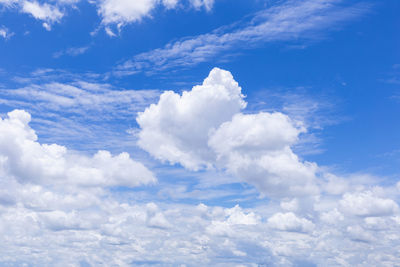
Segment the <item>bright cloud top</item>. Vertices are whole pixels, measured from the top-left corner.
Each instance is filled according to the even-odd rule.
[[[170,91],[164,92],[160,97],[158,104],[154,104],[138,115],[137,121],[141,129],[138,143],[140,147],[147,151],[159,160],[168,161],[173,164],[178,163],[191,170],[197,170],[205,167],[225,169],[229,172],[254,185],[262,192],[272,196],[312,194],[318,192],[314,181],[318,169],[315,163],[303,162],[292,151],[291,147],[305,130],[299,122],[293,121],[287,116],[281,113],[270,113],[244,114],[240,112],[247,106],[240,88],[230,72],[214,68],[201,85],[193,87],[192,91],[186,91],[179,95]]]

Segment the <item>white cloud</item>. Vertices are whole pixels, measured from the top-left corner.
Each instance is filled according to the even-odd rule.
[[[306,1],[289,1],[273,6],[254,14],[250,22],[239,21],[231,25],[219,28],[209,33],[168,43],[165,47],[138,54],[115,69],[114,74],[119,75],[128,75],[143,71],[147,73],[152,73],[178,67],[192,66],[210,60],[214,62],[224,53],[236,53],[236,48],[245,49],[250,49],[268,42],[297,40],[309,38],[322,30],[326,30],[339,23],[355,18],[366,12],[369,7],[362,4],[351,6],[338,5],[338,0],[308,0]],[[207,8],[213,1],[192,0],[193,5],[203,5]]]
[[[248,183],[253,184],[262,192],[270,196],[290,196],[314,194],[318,191],[317,187],[314,182],[317,165],[313,163],[301,162],[298,158],[292,151],[290,147],[298,140],[298,135],[305,130],[298,126],[285,115],[278,113],[260,113],[256,114],[238,114],[234,116],[232,120],[224,123],[210,136],[209,145],[216,152],[219,163],[222,163],[225,168]]]
[[[171,9],[176,8],[177,4],[178,4],[179,0],[162,0],[163,5],[168,9]]]
[[[138,115],[137,121],[141,128],[138,145],[160,160],[174,163],[180,163],[187,168],[195,170],[205,166],[209,166],[215,159],[215,155],[208,147],[208,138],[211,131],[217,128],[222,123],[231,119],[233,115],[237,113],[246,106],[241,93],[241,89],[230,73],[216,68],[211,71],[209,77],[205,79],[202,85],[196,86],[190,91],[185,92],[181,95],[175,93],[171,91],[164,92],[160,97],[158,104],[154,104]]]
[[[31,15],[35,19],[42,21],[42,25],[46,30],[50,31],[53,24],[59,23],[66,14],[68,8],[76,8],[76,4],[81,0],[59,0],[55,1],[17,0],[2,0],[0,3],[9,9],[16,9],[23,13]]]
[[[379,197],[393,188],[376,188],[370,192],[349,193],[342,196],[333,195],[313,197],[307,205],[319,209],[302,210],[302,199],[285,200],[280,203],[275,201],[263,201],[260,206],[245,208],[233,204],[231,208],[217,206],[164,203],[157,202],[157,194],[150,192],[153,201],[140,203],[130,199],[140,191],[111,190],[109,186],[134,186],[155,182],[154,177],[141,164],[134,161],[125,153],[115,156],[106,151],[101,151],[91,157],[69,150],[62,146],[39,144],[35,131],[29,126],[30,114],[16,109],[0,122],[0,265],[77,265],[85,263],[93,265],[105,264],[122,265],[142,264],[179,265],[189,262],[195,265],[225,266],[235,264],[260,264],[289,266],[304,261],[318,265],[356,265],[360,263],[375,266],[383,262],[389,266],[399,261],[398,250],[399,216],[392,216],[398,207],[392,199]],[[251,151],[255,154],[278,150],[285,146],[272,132],[256,131],[249,126],[249,133],[270,134],[269,139],[276,142],[275,146],[260,141],[260,151]],[[240,138],[228,139],[234,148],[243,148],[247,141],[239,142]],[[295,142],[296,133],[281,136],[289,143]],[[162,189],[175,186],[176,179],[169,183],[162,183]],[[225,147],[221,153],[232,153]],[[222,77],[229,77],[228,73],[222,71]],[[282,120],[283,125],[290,125],[289,121]],[[265,127],[271,122],[262,120]],[[249,142],[249,148],[257,143]],[[355,214],[355,210],[360,210],[362,214]],[[368,202],[371,208],[364,209]]]
[[[207,11],[210,11],[212,8],[214,4],[215,0],[190,0],[191,4],[196,8],[200,8],[204,7]]]
[[[53,54],[54,59],[55,58],[58,58],[65,55],[72,56],[77,56],[85,53],[91,47],[87,46],[83,46],[81,47],[71,47],[67,49],[60,51],[57,52]]]
[[[315,225],[310,221],[304,218],[298,218],[294,213],[290,212],[286,213],[277,213],[268,219],[268,225],[273,228],[278,230],[296,232],[302,232],[306,233],[310,232],[314,229]]]
[[[9,29],[3,26],[0,26],[0,37],[5,38],[3,39],[8,39],[15,34],[11,32],[10,33]]]
[[[33,115],[33,124],[35,129],[45,142],[68,144],[79,143],[75,148],[92,150],[107,149],[112,144],[113,148],[120,147],[119,151],[126,151],[133,146],[134,137],[124,131],[135,126],[132,122],[132,117],[135,117],[138,111],[142,110],[148,105],[156,100],[160,93],[156,90],[130,90],[114,87],[109,84],[84,81],[82,77],[76,77],[69,73],[59,72],[51,70],[42,70],[34,74],[25,81],[28,85],[19,87],[15,89],[7,89],[3,88],[0,92],[0,103],[10,109],[22,108]],[[115,121],[120,122],[121,129],[114,126]],[[56,82],[62,78],[64,83]],[[73,80],[68,82],[65,80]]]
[[[205,167],[210,168],[215,167],[224,169],[245,181],[256,186],[260,191],[270,196],[293,196],[311,194],[315,194],[318,190],[314,182],[317,167],[315,163],[302,162],[293,152],[290,147],[298,140],[298,135],[306,130],[300,124],[295,122],[285,115],[280,113],[243,114],[239,112],[246,106],[240,88],[229,72],[215,68],[204,81],[202,85],[193,87],[190,92],[183,92],[181,96],[173,92],[168,91],[161,95],[158,104],[153,104],[137,117],[137,121],[141,129],[138,142],[139,146],[161,161],[168,161],[173,164],[178,163],[191,170],[197,170]]]
[[[118,31],[126,24],[137,22],[139,22],[145,18],[150,17],[153,10],[158,6],[163,6],[167,9],[174,9],[179,7],[179,3],[183,4],[187,2],[182,0],[138,0],[134,1],[126,0],[101,0],[97,2],[98,14],[101,16],[103,25],[117,25]],[[189,5],[197,9],[204,7],[207,11],[211,10],[215,0],[188,0]],[[112,37],[117,35],[109,27],[105,27],[106,33]]]
[[[353,215],[366,217],[381,216],[386,216],[394,214],[396,212],[398,212],[399,208],[396,202],[391,199],[386,198],[382,198],[374,195],[373,191],[363,191],[365,192],[348,193],[344,194],[342,199],[340,201],[341,208],[346,212]]]
[[[24,1],[22,4],[22,12],[27,13],[31,15],[36,19],[38,19],[44,21],[43,25],[47,30],[51,30],[51,24],[56,23],[54,22],[59,22],[60,20],[64,15],[62,11],[56,6],[48,4],[47,3],[41,4],[35,1],[33,2],[28,1]]]
[[[321,213],[320,218],[324,223],[332,224],[334,225],[338,223],[339,221],[343,221],[344,220],[344,216],[336,209],[338,208],[334,208],[334,209],[328,212],[325,212]]]
[[[347,233],[348,233],[350,238],[355,241],[368,242],[374,241],[372,240],[374,239],[372,235],[373,234],[371,234],[363,229],[362,227],[358,226],[348,226],[347,229]]]
[[[126,23],[138,21],[144,17],[149,15],[150,11],[154,8],[158,1],[156,0],[140,0],[136,1],[124,0],[105,0],[100,2],[98,12],[102,17],[102,21],[104,24],[119,23]]]
[[[22,183],[53,184],[72,184],[88,186],[125,186],[132,187],[144,184],[154,183],[156,180],[153,174],[142,164],[132,160],[126,152],[116,156],[112,156],[108,151],[100,151],[90,158],[79,154],[68,151],[65,147],[54,144],[49,145],[45,144],[41,144],[37,142],[37,137],[34,130],[30,128],[29,123],[31,119],[30,114],[21,110],[15,110],[8,113],[8,117],[0,121],[0,154],[1,162],[0,169],[6,176],[13,177],[18,181]]]

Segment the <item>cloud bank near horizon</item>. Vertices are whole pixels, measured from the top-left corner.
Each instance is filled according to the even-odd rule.
[[[308,132],[303,123],[280,112],[246,112],[246,102],[241,88],[230,72],[215,67],[203,83],[181,94],[170,91],[161,94],[159,101],[151,105],[136,117],[139,125],[138,144],[161,162],[181,165],[191,173],[208,173],[219,172],[221,176],[232,177],[255,187],[264,198],[258,204],[245,208],[233,203],[230,207],[203,204],[195,195],[191,197],[197,204],[162,199],[156,191],[175,190],[174,180],[157,185],[156,172],[124,153],[115,156],[104,150],[89,156],[56,144],[42,144],[30,124],[30,113],[15,109],[0,121],[0,226],[0,264],[18,265],[26,263],[37,265],[99,264],[134,265],[146,264],[175,265],[190,263],[200,265],[264,264],[274,266],[296,266],[302,263],[328,266],[343,265],[394,265],[398,262],[399,240],[393,237],[400,235],[400,211],[399,206],[400,182],[384,185],[372,176],[355,174],[342,176],[328,172],[316,163],[305,161],[291,149]],[[131,196],[147,193],[153,201],[134,201]],[[205,187],[200,193],[207,195],[215,188]],[[116,186],[127,189],[115,191]]]

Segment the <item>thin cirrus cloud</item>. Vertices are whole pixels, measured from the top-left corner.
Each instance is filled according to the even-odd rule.
[[[135,125],[129,126],[132,119],[136,114],[159,96],[159,90],[132,90],[117,88],[109,84],[94,81],[88,82],[89,77],[75,76],[72,73],[50,70],[39,70],[33,73],[28,77],[20,77],[15,79],[26,85],[17,84],[16,88],[3,88],[0,92],[0,104],[10,109],[21,108],[30,112],[33,116],[33,123],[41,136],[49,142],[74,143],[80,143],[79,147],[106,147],[112,144],[119,147],[133,147],[124,140],[129,133],[123,133],[123,129],[127,130]],[[125,122],[120,132],[115,132],[115,121]]]
[[[85,53],[89,50],[90,46],[83,46],[81,47],[71,47],[64,50],[59,51],[54,53],[53,56],[55,58],[59,58],[66,55],[69,56],[76,56],[81,55]]]
[[[129,75],[144,71],[149,74],[175,68],[189,67],[213,59],[217,56],[224,56],[224,52],[229,53],[239,48],[244,49],[260,46],[266,43],[277,41],[299,40],[309,38],[316,34],[362,15],[370,9],[370,5],[363,3],[352,5],[342,5],[341,1],[331,0],[309,0],[305,1],[289,1],[273,6],[254,14],[250,21],[239,21],[229,26],[219,28],[210,33],[187,38],[169,43],[164,47],[139,54],[116,67],[114,71],[114,75]]]

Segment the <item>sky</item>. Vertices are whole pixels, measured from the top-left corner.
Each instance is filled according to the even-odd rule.
[[[400,2],[396,0],[285,0],[0,0],[0,266],[400,266],[400,83]]]

